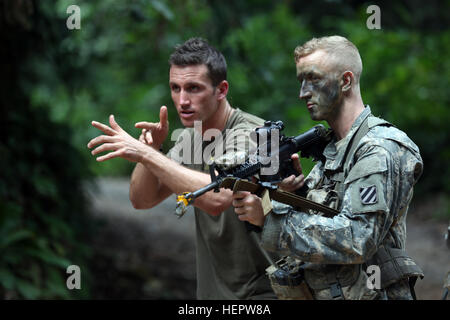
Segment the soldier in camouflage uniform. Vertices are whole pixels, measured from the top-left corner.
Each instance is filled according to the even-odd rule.
[[[422,160],[417,146],[401,131],[386,121],[373,116],[369,107],[363,104],[359,87],[362,64],[357,48],[344,37],[334,36],[311,40],[295,49],[295,59],[298,79],[301,85],[300,98],[306,101],[307,107],[313,120],[326,120],[334,132],[334,137],[324,150],[325,162],[319,162],[305,180],[303,175],[289,177],[282,182],[282,189],[293,191],[305,183],[308,187],[307,198],[338,210],[340,213],[330,218],[321,216],[320,212],[296,211],[290,206],[272,201],[272,211],[262,208],[260,199],[254,195],[244,192],[235,193],[233,205],[240,219],[263,227],[262,244],[266,249],[295,257],[303,262],[305,280],[315,299],[414,299],[413,285],[418,276],[423,276],[422,271],[405,252],[406,232],[406,216],[413,193],[413,187],[422,173]],[[367,285],[368,275],[365,271],[369,265],[377,265],[381,271],[381,284],[379,288]],[[296,154],[292,160],[299,161]]]

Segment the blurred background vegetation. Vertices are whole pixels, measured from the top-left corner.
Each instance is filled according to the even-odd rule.
[[[349,38],[360,50],[364,67],[361,86],[364,102],[370,105],[375,115],[381,116],[406,132],[420,147],[425,166],[424,173],[416,189],[416,201],[441,194],[444,200],[436,218],[449,219],[450,146],[449,142],[450,60],[449,1],[376,1],[381,9],[381,30],[368,30],[366,8],[374,2],[358,1],[316,1],[230,0],[226,1],[200,0],[109,0],[95,1],[59,0],[53,1],[5,0],[0,3],[0,23],[2,71],[1,75],[0,202],[0,298],[88,298],[98,296],[89,279],[95,277],[94,272],[82,274],[87,285],[81,290],[68,291],[65,286],[66,267],[75,261],[85,270],[91,270],[92,254],[89,245],[98,222],[89,217],[89,204],[82,185],[99,176],[129,176],[134,165],[119,158],[99,165],[86,147],[87,142],[100,133],[89,124],[93,120],[106,123],[109,114],[114,114],[120,125],[134,136],[140,135],[133,123],[140,121],[158,121],[160,105],[168,105],[171,130],[181,126],[169,95],[167,59],[175,46],[193,36],[203,36],[224,53],[228,63],[229,99],[232,105],[267,119],[285,121],[287,135],[295,135],[314,125],[303,103],[298,100],[299,85],[296,80],[293,53],[295,47],[315,36],[338,34]],[[81,8],[81,30],[68,30],[66,9],[74,3]],[[307,173],[313,164],[303,161]]]

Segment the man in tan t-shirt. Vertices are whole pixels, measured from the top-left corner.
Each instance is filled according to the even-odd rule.
[[[97,158],[97,162],[119,157],[137,163],[131,178],[130,189],[130,199],[134,207],[138,209],[152,208],[172,194],[194,191],[212,182],[205,163],[205,150],[217,157],[217,152],[224,153],[231,151],[247,151],[251,142],[248,138],[245,143],[236,143],[235,137],[249,137],[249,133],[256,127],[263,125],[263,120],[240,110],[232,108],[226,98],[229,87],[226,77],[226,63],[222,54],[202,39],[194,38],[177,47],[169,61],[170,65],[169,82],[172,98],[181,121],[186,128],[180,135],[175,145],[166,156],[158,151],[168,134],[167,107],[160,107],[160,123],[139,122],[135,126],[143,129],[139,140],[133,138],[116,123],[113,114],[109,118],[111,127],[93,121],[92,125],[107,134],[92,139],[88,144],[89,148],[102,144],[92,151],[93,156],[105,151],[113,151]],[[195,200],[197,255],[197,298],[202,299],[250,299],[275,298],[264,270],[269,264],[256,237],[250,236],[243,222],[234,214],[232,205],[232,190],[221,189],[217,194],[211,191]]]

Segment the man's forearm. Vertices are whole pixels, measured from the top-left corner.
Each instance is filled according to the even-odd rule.
[[[191,192],[203,187],[211,182],[210,176],[208,174],[189,169],[168,158],[164,155],[156,151],[150,150],[143,158],[141,162],[144,167],[153,174],[158,182],[159,188],[165,187],[173,193],[180,194],[184,192]],[[231,205],[231,191],[222,189],[220,193],[209,192],[196,200],[194,205],[207,212],[214,215],[218,214]],[[153,181],[156,186],[158,184]]]
[[[159,182],[158,178],[149,170],[141,163],[138,163],[133,171],[130,182],[130,189],[129,194],[130,200],[133,205],[136,209],[146,209],[151,208],[158,204],[165,199],[171,194],[170,190]]]

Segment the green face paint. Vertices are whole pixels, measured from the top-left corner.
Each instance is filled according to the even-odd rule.
[[[325,72],[315,65],[297,65],[297,77],[301,85],[299,98],[305,100],[312,119],[315,120],[328,120],[336,114],[339,109],[341,102],[341,92],[339,80],[334,74]]]

